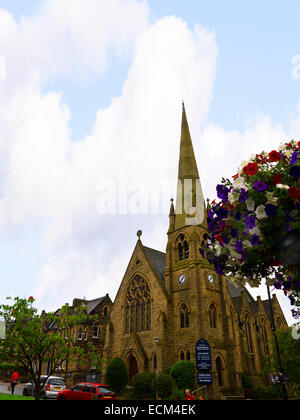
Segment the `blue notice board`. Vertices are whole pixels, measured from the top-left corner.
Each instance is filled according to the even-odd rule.
[[[210,371],[212,367],[210,349],[210,347],[208,343],[205,339],[201,338],[196,344],[196,352],[195,350],[196,358],[196,366],[199,372],[200,371]]]
[[[212,373],[197,373],[198,384],[212,384],[213,380],[212,375]]]

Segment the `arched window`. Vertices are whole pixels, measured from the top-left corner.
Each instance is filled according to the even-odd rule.
[[[245,329],[247,345],[247,349],[250,357],[251,365],[252,369],[255,370],[255,363],[254,352],[252,334],[252,330],[250,318],[247,314],[245,317]]]
[[[185,356],[183,351],[181,351],[180,354],[180,359],[181,361],[185,360]]]
[[[217,313],[216,308],[214,304],[211,304],[209,308],[209,313],[210,327],[213,328],[217,328]]]
[[[234,343],[236,342],[236,338],[235,323],[235,319],[234,314],[232,310],[230,310],[230,319],[231,323],[232,337]]]
[[[276,318],[276,322],[275,320],[276,327],[277,329],[281,329],[282,326],[282,322],[280,317],[278,315]]]
[[[186,360],[189,361],[191,360],[191,354],[189,350],[187,350],[186,353]]]
[[[77,339],[78,341],[82,341],[83,337],[83,332],[82,328],[79,328],[77,332]]]
[[[189,328],[189,311],[186,305],[184,304],[183,303],[180,307],[179,314],[180,312],[180,328]]]
[[[216,367],[218,379],[218,384],[219,386],[223,386],[224,382],[223,381],[223,365],[222,361],[220,357],[217,357],[216,362]]]
[[[265,355],[269,355],[269,350],[268,339],[265,320],[263,317],[261,320],[261,331],[263,343],[264,353]]]
[[[184,235],[180,235],[177,246],[178,252],[178,257],[180,261],[189,258],[189,244]]]
[[[132,281],[130,285],[126,296],[125,317],[125,333],[134,332],[138,332],[142,331],[151,330],[151,300],[150,289],[147,282],[140,276],[136,276]]]

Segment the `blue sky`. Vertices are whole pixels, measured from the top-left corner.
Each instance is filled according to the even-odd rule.
[[[215,186],[222,173],[218,168],[224,166],[224,176],[236,172],[236,166],[252,152],[260,152],[262,147],[276,147],[282,136],[299,138],[300,124],[297,106],[300,101],[300,81],[292,77],[292,58],[300,54],[299,0],[276,1],[162,0],[134,1],[133,18],[126,15],[123,32],[118,29],[122,20],[117,11],[111,12],[112,27],[99,32],[105,22],[92,21],[90,34],[87,20],[86,33],[79,27],[76,12],[71,23],[74,39],[71,44],[63,35],[70,22],[54,0],[0,0],[0,8],[12,14],[14,21],[9,23],[7,33],[0,33],[0,55],[7,58],[8,79],[3,91],[2,109],[12,109],[17,102],[29,113],[13,126],[6,112],[0,113],[7,137],[1,158],[10,176],[2,182],[8,187],[0,191],[5,203],[0,260],[2,284],[0,294],[40,294],[41,304],[48,308],[84,295],[115,293],[131,254],[136,232],[140,226],[144,232],[146,244],[164,250],[168,218],[131,218],[124,227],[124,217],[115,220],[109,233],[105,221],[94,218],[92,187],[97,166],[96,157],[99,152],[99,165],[108,174],[128,159],[145,176],[165,170],[164,176],[176,176],[180,117],[173,103],[185,99],[197,154],[204,159],[199,164],[204,189],[212,199]],[[83,7],[101,20],[106,4],[87,0]],[[115,161],[110,161],[109,154],[117,150],[118,144],[133,143]],[[8,168],[24,154],[25,169],[16,175]],[[151,164],[151,139],[154,147],[162,147],[161,160]],[[160,109],[155,113],[150,106],[155,100],[164,108],[165,128]],[[144,137],[143,128],[150,114],[156,119]],[[160,37],[165,48],[154,66]],[[88,276],[94,287],[87,291],[81,284]],[[43,171],[48,162],[44,155],[45,149],[55,164]],[[164,129],[166,144],[153,138]],[[86,67],[81,75],[81,54],[86,52]],[[174,90],[170,80],[163,73],[164,65],[174,79]],[[76,180],[71,189],[63,183],[70,178]],[[147,68],[153,66],[153,87]],[[36,168],[36,176],[30,179],[29,168]],[[50,283],[57,292],[45,293]],[[130,127],[132,115],[136,118],[136,127]],[[115,256],[110,266],[106,261],[109,255]],[[64,285],[74,279],[71,290]],[[40,23],[49,29],[43,34]],[[161,76],[154,72],[162,65]],[[32,186],[26,189],[27,175]],[[122,230],[122,246],[117,230]],[[203,30],[198,38],[197,25]],[[154,96],[148,104],[149,91]],[[15,78],[12,83],[9,77],[12,72]],[[172,159],[166,164],[171,149]],[[163,63],[165,53],[169,64]],[[175,15],[177,20],[164,18]],[[42,148],[40,138],[46,143]],[[109,280],[113,275],[113,286]]]
[[[281,0],[245,1],[229,0],[225,2],[220,0],[205,1],[199,0],[188,0],[184,2],[180,0],[148,0],[152,21],[174,14],[185,20],[191,28],[197,23],[214,30],[219,48],[217,76],[214,88],[214,98],[206,121],[220,124],[229,129],[242,127],[259,112],[269,114],[274,123],[279,121],[285,126],[289,124],[290,116],[299,98],[300,90],[300,83],[291,78],[292,58],[300,52],[300,34],[298,18],[300,14],[300,4],[295,0],[279,1]],[[110,58],[109,72],[103,76],[91,78],[80,82],[67,80],[53,80],[44,86],[44,91],[51,89],[63,91],[64,97],[71,109],[73,117],[71,123],[74,140],[80,140],[90,129],[98,109],[108,105],[112,97],[120,94],[130,63],[129,58],[119,62],[113,53]],[[28,0],[24,2],[17,0],[0,0],[0,7],[10,11],[18,19],[23,15],[33,15],[41,6],[42,0]]]

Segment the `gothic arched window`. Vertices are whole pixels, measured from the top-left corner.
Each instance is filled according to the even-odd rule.
[[[134,332],[138,332],[147,330],[151,330],[151,298],[150,289],[147,282],[140,276],[136,276],[132,281],[130,285],[126,296],[125,315],[125,333]]]
[[[261,320],[261,331],[263,342],[264,353],[265,355],[269,355],[269,350],[268,339],[266,327],[265,320],[263,317]]]
[[[182,235],[184,234],[180,235],[177,246],[178,252],[178,257],[180,261],[189,258],[189,244],[184,235]]]
[[[187,350],[186,355],[186,360],[190,361],[191,359],[191,354],[189,350]]]
[[[180,354],[180,359],[181,361],[185,360],[185,356],[183,351],[181,351]]]
[[[180,315],[180,327],[183,328],[189,328],[189,311],[186,305],[184,304],[183,303],[180,307],[179,313]]]
[[[217,357],[216,362],[216,367],[218,379],[218,384],[219,386],[223,386],[223,365],[222,361],[220,357]]]
[[[217,328],[217,313],[216,308],[214,304],[211,304],[209,308],[209,313],[210,327],[213,328]]]
[[[245,317],[245,329],[246,335],[247,349],[250,357],[252,369],[256,370],[255,369],[255,366],[254,351],[252,333],[251,322],[249,317],[247,314]]]

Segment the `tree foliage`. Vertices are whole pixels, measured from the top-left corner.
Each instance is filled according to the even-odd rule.
[[[194,383],[194,378],[195,368],[194,364],[190,361],[179,361],[174,364],[171,369],[170,373],[176,384],[179,389],[181,389],[193,387]]]
[[[115,358],[109,363],[106,374],[106,380],[107,384],[111,386],[116,393],[116,394],[121,395],[125,390],[128,383],[128,376],[126,366],[122,359],[118,358]]]
[[[6,322],[6,340],[0,340],[0,363],[12,363],[21,366],[24,370],[32,379],[35,385],[36,391],[36,400],[40,399],[41,391],[46,379],[41,383],[42,370],[48,363],[48,377],[53,375],[60,366],[67,361],[74,359],[78,360],[83,358],[85,350],[76,344],[74,336],[71,332],[76,325],[89,321],[95,317],[87,316],[86,309],[83,305],[70,311],[69,305],[64,306],[61,310],[55,313],[44,313],[39,315],[37,309],[33,307],[34,300],[32,296],[28,299],[21,299],[17,297],[13,299],[7,298],[7,305],[0,305],[0,317]],[[95,357],[96,348],[89,342],[86,356],[90,358]]]

